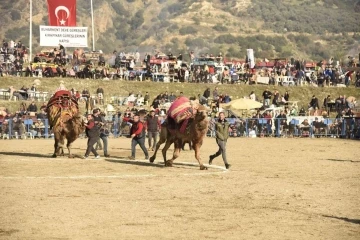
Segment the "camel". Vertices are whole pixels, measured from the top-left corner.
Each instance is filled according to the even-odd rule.
[[[179,156],[182,146],[184,142],[192,142],[192,148],[195,152],[195,156],[200,166],[200,170],[207,170],[207,167],[204,166],[201,160],[200,153],[200,147],[202,146],[203,140],[205,136],[208,129],[208,122],[206,112],[206,108],[203,106],[199,106],[199,108],[194,116],[190,118],[187,126],[185,132],[181,132],[179,128],[172,129],[171,125],[173,120],[169,117],[162,125],[160,135],[160,139],[156,146],[153,156],[151,156],[150,161],[151,163],[155,161],[156,156],[157,152],[162,144],[166,142],[162,152],[163,157],[165,166],[171,167],[175,159]],[[166,153],[169,148],[174,142],[174,151],[172,159],[168,160],[166,158]]]
[[[53,131],[55,140],[54,149],[54,153],[51,157],[64,156],[64,150],[63,150],[65,138],[66,138],[67,142],[66,146],[68,150],[70,159],[74,156],[71,153],[71,145],[79,136],[85,130],[84,117],[79,113],[78,106],[76,100],[71,97],[71,93],[67,91],[58,91],[49,101],[47,108],[47,113],[50,127]]]

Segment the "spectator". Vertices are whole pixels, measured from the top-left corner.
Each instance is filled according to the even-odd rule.
[[[254,92],[255,91],[251,91],[250,95],[249,96],[250,99],[254,101],[256,101],[256,96]]]
[[[1,126],[1,131],[3,140],[4,138],[8,138],[8,139],[10,138],[9,133],[9,126],[8,121],[6,118]]]
[[[171,103],[175,101],[176,97],[172,91],[169,96],[169,102],[171,102]]]
[[[262,95],[264,99],[263,104],[266,108],[267,107],[270,105],[270,101],[272,94],[269,90],[268,87],[263,93]]]
[[[324,97],[323,106],[327,112],[330,112],[329,105],[330,101],[331,103],[331,98],[329,94],[325,99]]]
[[[274,95],[272,103],[274,106],[278,106],[279,102],[279,93],[276,89],[274,92]]]
[[[206,100],[210,97],[211,91],[210,93],[210,88],[208,88],[204,91],[203,96]]]
[[[286,91],[284,95],[284,98],[286,102],[288,102],[290,97],[288,91]],[[286,105],[287,105],[287,104],[286,103]]]
[[[215,87],[214,91],[213,92],[213,100],[217,100],[218,98],[219,93],[218,92],[218,87]]]
[[[85,100],[83,101],[87,102],[90,96],[90,95],[89,91],[85,88],[82,92],[82,96],[80,100]]]
[[[161,127],[161,124],[158,118],[159,117],[155,115],[155,111],[153,110],[151,110],[146,120],[146,124],[145,127],[147,132],[148,138],[148,143],[149,147],[148,151],[154,151],[154,149],[157,143],[158,134]]]
[[[150,99],[149,93],[147,92],[146,91],[144,98],[144,103],[147,107],[148,106]]]
[[[310,108],[307,110],[311,111],[312,110],[319,109],[319,105],[318,100],[315,96],[316,95],[313,95],[311,100],[308,106]]]
[[[34,101],[33,100],[29,106],[28,105],[27,112],[32,113],[32,112],[35,113],[37,112],[37,107]]]
[[[22,123],[21,119],[15,118],[13,118],[12,127],[13,132],[16,138],[20,138],[19,137],[22,139],[24,138],[25,128],[24,124]]]
[[[99,86],[96,91],[96,93],[98,97],[99,103],[100,105],[104,105],[104,92],[103,88],[102,88]]]

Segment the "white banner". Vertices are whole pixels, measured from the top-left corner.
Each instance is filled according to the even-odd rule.
[[[40,46],[48,46],[55,47],[60,44],[66,47],[88,47],[87,35],[88,36],[87,30],[88,31],[87,27],[68,27],[48,26],[40,26]]]

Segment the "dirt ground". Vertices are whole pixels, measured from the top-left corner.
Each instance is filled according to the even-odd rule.
[[[192,152],[184,150],[173,168],[164,168],[160,151],[155,164],[146,163],[142,151],[137,152],[137,162],[123,159],[130,154],[130,140],[125,138],[110,139],[110,157],[97,160],[91,158],[87,160],[62,158],[52,159],[53,140],[1,140],[0,149],[0,239],[360,239],[360,158],[359,141],[332,139],[261,139],[231,138],[228,142],[228,158],[232,166],[228,172],[224,169],[221,157],[214,160],[214,167],[206,171],[200,171]],[[215,139],[206,138],[202,150],[203,161],[207,163],[209,155],[216,150]],[[80,156],[85,153],[86,139],[79,139],[74,143],[75,153]]]

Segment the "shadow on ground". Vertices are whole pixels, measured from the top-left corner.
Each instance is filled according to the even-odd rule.
[[[360,161],[350,160],[335,159],[325,159],[329,161],[343,162],[347,162],[360,163]]]
[[[56,159],[51,157],[53,153],[43,154],[34,153],[18,152],[0,152],[0,155],[13,156],[29,157],[38,158],[43,158]],[[68,156],[68,154],[63,155],[65,156],[59,156],[56,158],[64,158],[69,159]],[[81,156],[74,154],[73,153],[73,158],[81,158]]]
[[[326,215],[322,215],[323,217],[335,219],[340,220],[351,223],[360,225],[360,219],[351,219],[344,217],[339,217]]]
[[[163,162],[157,162],[153,163],[141,161],[127,159],[115,157],[110,158],[112,159],[105,159],[105,161],[116,163],[129,164],[129,165],[144,166],[150,166],[154,167],[163,168],[165,167]],[[185,167],[183,166],[190,167],[199,167],[198,163],[190,163],[178,162],[174,162],[173,165],[175,167]]]

